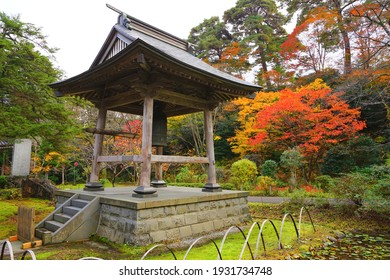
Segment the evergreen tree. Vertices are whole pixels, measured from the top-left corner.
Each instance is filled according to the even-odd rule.
[[[47,152],[54,150],[61,152],[65,151],[76,130],[74,123],[66,106],[67,99],[55,97],[49,85],[61,77],[61,72],[53,66],[51,59],[56,50],[49,47],[40,29],[31,24],[23,23],[18,16],[12,17],[0,11],[0,138],[12,139],[23,138],[32,138]]]
[[[261,71],[259,77],[260,82],[264,80],[268,90],[272,89],[271,81],[268,73],[271,66],[276,69],[280,66],[278,53],[280,45],[285,38],[286,32],[283,26],[285,23],[285,17],[280,13],[274,0],[238,0],[236,6],[225,12],[224,19],[226,23],[232,25],[232,31],[234,39],[245,44],[252,49],[251,55],[256,58],[256,62],[261,66]]]

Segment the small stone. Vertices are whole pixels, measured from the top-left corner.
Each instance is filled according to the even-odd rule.
[[[335,238],[331,236],[327,236],[328,237],[326,238],[332,242],[336,242],[339,241]]]

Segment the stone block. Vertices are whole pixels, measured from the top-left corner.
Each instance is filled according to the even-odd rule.
[[[125,232],[129,232],[134,233],[134,232],[136,228],[136,222],[132,220],[127,220],[126,223],[125,228]]]
[[[175,215],[177,216],[172,216],[167,218],[171,219],[174,224],[175,227],[181,227],[186,225],[185,219],[185,215]]]
[[[122,231],[116,230],[115,232],[114,230],[113,238],[114,242],[116,242],[122,244],[124,243],[125,239],[124,232]]]
[[[149,232],[157,231],[159,230],[159,226],[158,222],[155,221],[157,220],[152,219],[144,221],[147,227]]]
[[[196,213],[191,213],[184,216],[185,218],[185,223],[186,225],[190,225],[198,223],[198,213],[194,212]]]
[[[164,207],[164,212],[166,216],[171,216],[176,215],[176,207],[174,206],[166,206],[168,207]]]
[[[187,213],[187,206],[185,205],[179,205],[177,206],[176,207],[176,213],[180,215],[180,214],[184,214]]]
[[[212,211],[205,211],[203,212],[199,212],[198,215],[198,222],[205,222],[211,220],[211,218],[209,214]]]
[[[187,213],[191,213],[199,211],[198,204],[197,204],[191,203],[193,204],[188,204],[187,207]]]
[[[141,235],[149,232],[148,225],[146,222],[137,222],[136,224],[135,222],[135,226],[134,233],[136,235]]]
[[[157,243],[166,241],[167,239],[167,235],[165,230],[159,230],[161,231],[151,232],[150,233],[150,238],[153,243]]]
[[[191,225],[191,228],[193,235],[199,235],[204,233],[204,228],[202,223],[197,223],[199,224],[195,224]]]
[[[236,213],[234,208],[232,207],[230,207],[226,209],[227,216],[230,217],[234,216]]]
[[[222,208],[226,207],[226,201],[225,200],[221,200],[217,202],[218,204],[218,208]]]
[[[216,210],[216,215],[218,219],[223,219],[227,218],[227,213],[225,208],[223,208],[219,209],[217,212]]]
[[[137,218],[137,212],[135,210],[127,208],[121,208],[121,214],[119,214],[123,217],[134,220]]]
[[[137,219],[140,220],[144,220],[152,218],[152,209],[143,209],[138,211]]]
[[[108,207],[107,212],[111,213],[109,214],[111,215],[120,216],[121,214],[121,208],[116,206],[110,205],[108,205],[109,209]]]
[[[159,230],[165,230],[170,229],[175,227],[174,221],[170,218],[164,218],[162,219],[158,219],[157,221]]]
[[[180,238],[183,239],[190,237],[193,235],[192,231],[191,226],[183,226],[185,227],[180,227],[179,230],[180,234]]]
[[[216,220],[213,221],[214,225],[214,229],[216,230],[220,230],[224,228],[225,226],[223,220],[218,220],[220,219]]]
[[[113,237],[114,233],[114,229],[111,228],[106,226],[100,226],[97,233],[98,235],[109,239],[109,240],[113,240],[111,238]]]
[[[206,211],[210,209],[210,202],[201,202],[201,204],[200,202],[198,206],[199,210],[200,211]]]
[[[215,230],[214,223],[213,221],[210,221],[203,223],[204,231],[207,232],[211,232]]]
[[[174,228],[172,229],[166,230],[166,236],[169,241],[172,242],[178,241],[180,238],[180,232],[178,228]]]
[[[164,208],[163,208],[159,207],[161,208],[156,208],[150,209],[150,210],[152,214],[152,218],[158,218],[165,217],[166,215],[164,211]]]

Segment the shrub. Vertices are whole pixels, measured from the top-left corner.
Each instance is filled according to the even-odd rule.
[[[10,181],[9,183],[8,177],[4,176],[0,176],[0,189],[4,189],[9,187],[10,185]]]
[[[364,195],[369,188],[371,183],[369,177],[363,174],[358,172],[346,174],[339,178],[336,182],[335,188],[332,190],[335,194],[349,199],[359,206],[363,204]]]
[[[1,199],[12,200],[16,199],[21,198],[21,190],[18,188],[9,188],[11,189],[6,189],[1,191],[0,194]]]
[[[332,148],[328,151],[321,169],[323,174],[332,175],[338,175],[342,173],[347,173],[360,168],[364,168],[370,166],[374,164],[380,164],[382,161],[380,156],[381,152],[381,147],[371,138],[367,136],[360,136],[349,141],[345,144],[340,144]]]
[[[277,186],[277,182],[272,178],[267,176],[259,176],[257,179],[257,188],[255,189],[262,190],[267,190],[265,191],[271,193],[274,187],[275,188]]]
[[[233,163],[231,167],[231,179],[230,177],[231,183],[232,183],[236,185],[237,188],[239,185],[241,190],[246,189],[244,190],[249,190],[251,185],[255,182],[257,173],[257,167],[255,163],[247,159],[242,159]]]
[[[277,163],[273,160],[266,160],[262,166],[261,173],[262,176],[267,176],[272,178],[276,178],[275,177],[277,170]]]
[[[314,183],[314,184],[316,187],[317,188],[327,192],[335,188],[335,183],[332,177],[328,175],[323,175],[315,178]]]
[[[374,214],[388,220],[390,219],[390,178],[380,180],[370,189],[366,193],[364,198],[362,207],[357,211],[362,214]]]
[[[182,167],[179,172],[176,176],[176,182],[185,183],[196,183],[197,179],[196,181],[194,174],[195,175],[188,167]]]

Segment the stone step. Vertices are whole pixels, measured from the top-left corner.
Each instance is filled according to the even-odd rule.
[[[89,201],[81,199],[74,199],[71,201],[71,205],[76,207],[81,208],[85,207],[89,202]]]
[[[73,206],[64,206],[63,209],[63,213],[65,214],[69,214],[67,215],[73,216],[78,213],[81,209],[81,208]]]
[[[53,232],[57,231],[60,227],[61,228],[64,224],[57,221],[51,220],[49,221],[45,221],[44,223],[44,227],[48,229]]]
[[[44,235],[46,234],[50,234],[53,232],[46,228],[41,227],[43,228],[36,228],[35,231],[35,236],[41,239],[44,239]]]
[[[54,220],[64,224],[73,216],[67,214],[61,213],[56,213],[58,214],[54,214]]]
[[[85,200],[85,201],[89,201],[93,200],[94,196],[87,195],[83,194],[80,194],[78,197],[78,199]]]
[[[45,228],[41,227],[43,228],[36,228],[35,231],[35,237],[41,239],[44,245],[47,244],[51,243],[52,237],[53,232],[46,228]]]

